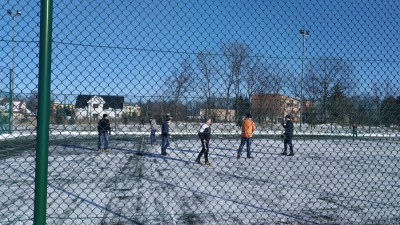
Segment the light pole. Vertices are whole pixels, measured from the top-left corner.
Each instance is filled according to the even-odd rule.
[[[13,102],[14,86],[15,66],[15,58],[16,52],[15,54],[16,43],[15,38],[16,40],[16,17],[22,15],[22,11],[21,10],[17,10],[14,14],[11,9],[8,9],[7,12],[12,18],[13,20],[13,44],[12,53],[13,51],[12,58],[12,64],[10,78],[10,97],[11,111],[9,115],[10,120],[9,118],[10,124],[9,130],[10,134],[12,132],[13,118]]]
[[[300,89],[301,87],[300,94],[300,111],[299,109],[300,115],[300,131],[301,131],[303,120],[302,122],[302,118],[303,96],[303,86],[304,68],[304,61],[305,43],[305,37],[309,35],[309,31],[304,29],[302,29],[298,32],[302,35],[303,39],[302,52],[301,62],[302,60],[301,69],[301,82]]]

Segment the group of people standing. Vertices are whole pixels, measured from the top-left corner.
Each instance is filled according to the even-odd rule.
[[[246,146],[246,158],[254,158],[251,154],[251,149],[253,134],[256,129],[256,125],[252,119],[252,116],[249,112],[241,122],[241,141],[235,158],[240,159],[245,144]],[[198,131],[198,136],[201,142],[202,148],[195,161],[197,163],[201,164],[201,159],[204,155],[204,164],[211,165],[208,158],[209,152],[209,147],[211,136],[211,126],[212,122],[211,118],[205,118],[204,122],[200,127]],[[284,132],[281,136],[284,141],[284,150],[281,155],[294,156],[292,139],[293,137],[293,125],[290,115],[286,115],[281,124],[284,128]],[[103,114],[103,118],[99,121],[98,126],[99,137],[98,140],[98,151],[102,150],[101,145],[104,141],[104,150],[109,152],[108,141],[108,137],[111,133],[110,123],[107,118],[107,114]],[[164,121],[161,126],[161,155],[167,155],[167,149],[170,145],[169,138],[170,125],[172,121],[172,117],[170,115],[166,115]],[[151,116],[150,121],[150,141],[151,145],[155,144],[156,140],[157,123]],[[288,152],[288,147],[289,149],[289,155]]]
[[[240,159],[245,144],[246,146],[246,158],[254,158],[251,154],[251,149],[253,134],[256,129],[256,125],[252,119],[252,115],[248,113],[245,118],[241,122],[241,141],[235,158]],[[211,118],[205,118],[204,123],[200,125],[198,132],[198,136],[200,140],[202,148],[195,160],[196,163],[201,164],[201,158],[204,157],[204,164],[211,165],[208,157],[209,153],[209,147],[211,136],[211,126],[212,122]],[[282,124],[285,130],[281,137],[284,139],[284,150],[280,155],[294,156],[292,139],[293,137],[293,125],[290,115],[286,115]],[[161,125],[161,135],[162,139],[161,148],[161,155],[167,155],[166,149],[169,145],[169,127],[172,118],[170,116],[166,116],[165,122]],[[151,117],[150,121],[151,127],[151,143],[154,143],[152,138],[155,133],[155,130],[153,130],[153,120]],[[286,152],[289,147],[289,154]]]

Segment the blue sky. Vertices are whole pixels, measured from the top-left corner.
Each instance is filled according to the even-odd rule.
[[[112,0],[99,1],[54,1],[53,15],[52,89],[54,94],[93,94],[152,95],[159,94],[165,76],[171,73],[186,58],[195,60],[195,55],[201,51],[208,51],[214,54],[221,54],[220,48],[222,44],[236,40],[247,44],[251,49],[251,54],[268,62],[278,61],[288,69],[292,74],[297,75],[301,72],[302,37],[299,33],[299,29],[304,28],[310,31],[310,36],[306,38],[305,61],[324,56],[335,58],[341,57],[352,62],[355,69],[355,78],[364,82],[359,88],[364,89],[374,80],[394,80],[398,75],[399,69],[400,3],[396,1],[294,1],[231,1],[133,1]],[[17,51],[15,74],[16,92],[29,92],[37,87],[38,68],[40,8],[38,1],[8,1],[2,2],[0,47],[1,53],[0,67],[11,67],[12,51],[12,19],[5,11],[10,8],[22,10],[23,15],[17,18]],[[0,89],[8,89],[5,79],[0,79]],[[1,69],[0,73],[3,78],[5,69]]]

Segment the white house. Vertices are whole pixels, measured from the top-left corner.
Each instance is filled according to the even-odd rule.
[[[93,95],[95,96],[89,95],[78,95],[75,106],[75,113],[76,119],[81,119],[88,118],[97,120],[101,118],[103,114],[108,114],[112,118],[121,118],[123,114],[123,107],[124,97],[118,96],[101,96]]]
[[[18,118],[22,118],[26,116],[30,116],[34,115],[26,106],[26,102],[17,100],[13,100],[12,105],[12,109],[13,117]],[[9,111],[9,102],[8,98],[4,98],[0,103],[0,112],[4,113],[8,113]]]

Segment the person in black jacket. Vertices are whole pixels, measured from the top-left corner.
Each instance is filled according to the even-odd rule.
[[[168,115],[167,114],[165,121],[162,125],[161,128],[161,135],[162,139],[161,148],[161,155],[167,155],[166,149],[168,148],[170,144],[169,141],[169,127],[172,119],[173,118]]]
[[[286,123],[285,124],[282,120],[282,125],[285,129],[284,133],[282,135],[284,139],[284,151],[280,154],[282,155],[292,156],[294,155],[293,148],[292,140],[293,136],[293,131],[294,129],[293,124],[291,120],[291,116],[290,115],[286,115],[285,118]],[[289,146],[290,153],[287,155],[287,146]]]
[[[107,114],[103,114],[103,118],[99,120],[97,128],[98,130],[98,151],[101,151],[102,149],[101,147],[103,141],[104,143],[104,150],[106,151],[110,151],[109,146],[108,148],[109,140],[109,136],[111,133],[111,129],[109,120],[107,118],[108,115]]]
[[[211,165],[211,164],[208,159],[209,149],[209,144],[211,136],[211,120],[210,118],[206,118],[204,124],[200,126],[200,128],[198,132],[198,135],[200,139],[202,145],[202,149],[195,161],[196,163],[201,164],[200,160],[203,154],[204,154],[205,164],[207,165]]]

